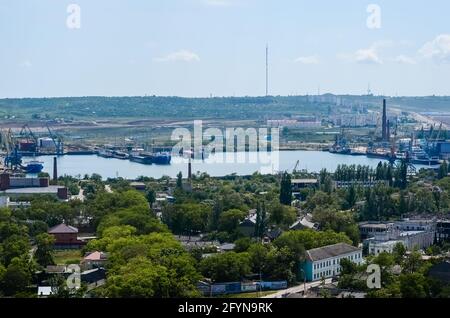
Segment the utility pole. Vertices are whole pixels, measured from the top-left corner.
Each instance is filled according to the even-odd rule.
[[[266,97],[269,96],[269,47],[267,43],[266,48]]]

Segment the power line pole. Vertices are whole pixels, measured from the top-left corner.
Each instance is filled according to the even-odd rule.
[[[269,56],[269,47],[267,43],[266,48],[266,96],[270,95],[269,94],[269,60],[268,62]]]

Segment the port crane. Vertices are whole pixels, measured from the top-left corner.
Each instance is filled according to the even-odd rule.
[[[292,173],[295,174],[297,173],[297,169],[300,163],[300,160],[297,161]]]
[[[9,131],[4,131],[2,130],[0,135],[1,143],[1,147],[5,150],[6,154],[4,162],[4,166],[9,167],[12,169],[16,169],[21,166],[22,162],[22,158],[20,154],[18,152],[18,145],[14,143],[11,129],[7,130]]]
[[[38,139],[32,131],[28,124],[25,124],[22,128],[19,134],[19,137],[22,138],[26,139],[27,141],[31,141],[35,143],[37,146]]]
[[[55,150],[57,155],[63,155],[64,152],[62,140],[55,134],[53,132],[50,127],[48,123],[47,122],[46,127],[49,133],[50,138],[51,138],[55,146]]]

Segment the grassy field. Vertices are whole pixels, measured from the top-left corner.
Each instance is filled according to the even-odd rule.
[[[58,250],[54,251],[53,256],[54,262],[58,265],[74,264],[78,264],[81,260],[82,258],[81,251],[79,250]]]

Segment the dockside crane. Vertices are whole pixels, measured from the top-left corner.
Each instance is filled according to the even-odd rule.
[[[46,127],[49,133],[49,135],[53,142],[55,146],[55,150],[57,155],[62,155],[64,154],[63,143],[60,137],[59,137],[55,134],[53,132],[50,127],[48,123],[47,122]]]

